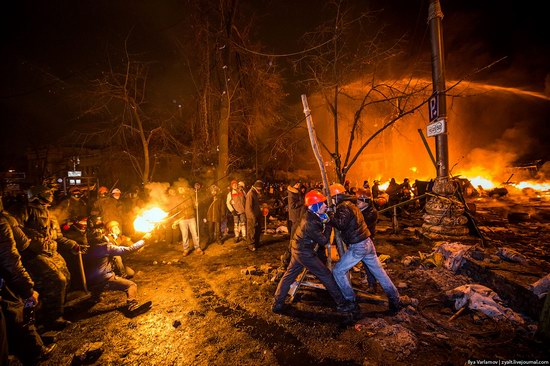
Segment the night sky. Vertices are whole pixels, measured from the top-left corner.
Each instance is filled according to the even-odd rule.
[[[155,76],[162,87],[157,95],[169,105],[174,100],[185,99],[190,81],[185,72],[185,64],[173,49],[174,32],[193,32],[187,26],[186,0],[129,1],[54,1],[42,2],[21,0],[4,4],[0,24],[2,28],[0,101],[2,122],[0,171],[14,167],[27,147],[52,142],[80,127],[81,94],[108,64],[111,51],[122,44],[128,36],[131,51],[152,57],[159,63]],[[518,1],[458,1],[442,0],[448,79],[458,78],[470,71],[505,57],[504,61],[476,76],[476,81],[544,93],[549,72],[550,48],[544,2],[532,2],[521,7]],[[323,1],[305,0],[241,0],[257,19],[257,28],[252,31],[253,38],[264,44],[266,53],[289,53],[301,49],[300,37],[331,15],[330,9]],[[404,35],[407,41],[408,60],[423,58],[429,64],[429,41],[426,22],[428,1],[362,1],[354,1],[373,10],[381,10],[375,25],[385,25],[387,40]],[[300,76],[288,72],[287,91],[299,102],[295,80]],[[541,115],[536,119],[546,122],[549,115]],[[548,137],[546,123],[541,128]]]

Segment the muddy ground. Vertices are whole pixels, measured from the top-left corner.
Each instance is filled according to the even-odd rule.
[[[276,284],[270,280],[274,274],[268,265],[279,266],[278,258],[287,244],[286,236],[262,236],[263,245],[255,252],[248,251],[243,243],[235,244],[231,238],[222,245],[214,244],[207,248],[204,255],[193,254],[183,259],[180,246],[168,246],[163,243],[153,243],[127,259],[128,264],[138,271],[135,277],[142,301],[151,300],[154,304],[149,312],[133,317],[124,310],[124,293],[106,293],[99,303],[84,303],[68,311],[67,318],[75,322],[57,335],[58,350],[44,365],[68,365],[74,363],[74,354],[88,342],[103,342],[101,356],[92,362],[99,365],[408,365],[462,365],[469,360],[550,360],[548,348],[533,335],[536,323],[530,320],[522,327],[495,321],[468,311],[449,322],[454,310],[443,294],[447,290],[472,281],[466,277],[454,274],[443,268],[426,268],[422,266],[406,266],[400,262],[406,256],[431,251],[430,244],[415,237],[413,223],[421,219],[419,214],[402,221],[405,226],[399,234],[393,234],[387,219],[381,221],[377,244],[378,253],[390,255],[386,269],[402,294],[417,299],[418,303],[405,308],[393,317],[386,313],[387,304],[366,296],[360,297],[361,315],[353,319],[336,313],[334,305],[323,290],[301,289],[297,300],[285,315],[272,314],[270,307]],[[363,287],[360,274],[354,273],[354,281],[358,287]],[[256,266],[252,274],[243,274],[243,268]],[[385,300],[383,292],[377,294]],[[508,235],[501,240],[511,240]]]

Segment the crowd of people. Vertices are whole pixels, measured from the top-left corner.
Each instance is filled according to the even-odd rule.
[[[285,310],[285,299],[290,286],[305,267],[322,282],[341,312],[354,312],[358,308],[347,272],[362,261],[371,289],[379,283],[388,296],[391,311],[399,308],[399,294],[378,260],[373,242],[378,216],[376,207],[377,181],[371,189],[366,180],[362,187],[334,184],[330,186],[330,194],[335,205],[327,207],[322,184],[297,180],[287,183],[266,183],[257,179],[248,189],[243,181],[232,180],[226,189],[213,185],[205,189],[198,183],[192,187],[180,181],[171,185],[147,186],[143,189],[133,188],[124,193],[119,188],[93,187],[89,189],[73,186],[65,197],[46,185],[31,187],[26,199],[4,198],[5,206],[0,206],[0,279],[2,308],[0,334],[0,361],[4,362],[9,351],[27,365],[49,357],[56,344],[44,345],[36,328],[61,330],[71,323],[64,318],[64,306],[69,290],[88,288],[95,300],[105,291],[123,291],[126,295],[126,307],[128,312],[148,310],[152,302],[139,303],[137,284],[131,280],[136,272],[124,263],[123,255],[140,250],[148,240],[181,246],[183,257],[193,252],[201,256],[211,243],[222,244],[232,236],[235,244],[245,242],[243,248],[255,252],[260,245],[261,225],[268,203],[273,215],[286,218],[290,238],[288,247],[281,257],[281,266],[286,271],[278,285],[272,310],[277,313]],[[133,221],[138,214],[153,203],[168,212],[168,218],[151,233],[138,233],[133,226]],[[324,247],[331,239],[331,230],[338,230],[348,249],[332,269],[327,267]],[[208,233],[206,243],[199,241],[199,231]],[[77,277],[84,272],[83,282]],[[5,322],[7,335],[3,332]]]

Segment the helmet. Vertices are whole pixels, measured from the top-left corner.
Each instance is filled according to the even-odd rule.
[[[308,206],[314,205],[314,204],[326,201],[326,198],[320,191],[314,190],[308,192],[305,196],[305,205]]]
[[[356,192],[356,196],[359,198],[371,198],[372,196],[371,190],[369,189],[362,188],[358,188]]]
[[[103,186],[102,186],[98,189],[98,193],[101,197],[105,197],[108,193],[108,191],[109,191],[107,187]]]
[[[71,189],[69,191],[71,196],[75,197],[76,198],[80,198],[82,195],[82,191],[77,187],[71,187]]]
[[[50,188],[49,188],[45,186],[34,186],[30,188],[29,193],[29,201],[33,201],[38,200],[43,204],[51,204],[53,201],[53,194]]]
[[[103,229],[104,225],[102,217],[98,215],[93,215],[88,218],[88,220],[87,225],[89,230],[94,229]]]
[[[87,226],[87,217],[81,216],[74,221],[73,225],[78,229],[84,231],[82,230],[86,230]]]
[[[109,230],[116,226],[120,226],[119,222],[118,222],[114,220],[110,221],[105,225],[105,226],[107,230]]]
[[[111,192],[111,194],[117,194],[115,193],[121,194],[121,190],[117,188],[114,188]]]
[[[334,196],[336,196],[338,194],[342,194],[346,193],[346,189],[345,188],[342,184],[338,183],[337,183],[330,185],[330,187],[329,188],[331,197]]]
[[[241,180],[238,184],[238,186],[243,187],[245,187],[245,183],[242,181]]]
[[[231,181],[230,185],[233,186],[234,184],[237,185],[238,184],[237,179],[236,181],[235,179]]]

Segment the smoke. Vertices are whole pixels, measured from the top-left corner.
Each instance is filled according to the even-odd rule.
[[[547,162],[543,164],[543,165],[538,172],[536,179],[543,181],[550,180],[550,162]]]
[[[170,186],[170,183],[164,182],[151,182],[144,185],[148,192],[150,202],[154,202],[157,205],[167,205],[167,194],[166,196],[167,191]]]
[[[509,177],[511,168],[520,156],[526,152],[531,144],[532,140],[523,126],[519,125],[505,130],[499,138],[492,142],[487,142],[485,146],[481,147],[477,147],[468,152],[463,161],[457,165],[458,174],[469,176],[482,176],[490,179],[504,181]]]
[[[545,158],[547,129],[544,124],[547,116],[548,98],[542,94],[515,88],[500,87],[486,84],[464,82],[447,97],[447,123],[449,147],[449,166],[453,175],[480,176],[505,182],[510,176],[511,168],[521,162]],[[435,177],[436,171],[419,134],[419,128],[426,136],[427,107],[421,107],[419,111],[402,119],[379,135],[367,145],[351,168],[347,177],[353,185],[358,185],[365,180],[379,179],[385,181],[394,176],[398,181],[405,178],[426,180]],[[353,118],[362,96],[369,90],[367,86],[360,86],[357,81],[346,89],[354,98],[342,98],[339,102],[339,150],[343,166],[346,157]],[[360,147],[396,113],[391,107],[378,105],[374,108],[369,107],[362,117],[362,123],[355,138],[351,156],[355,155]],[[311,97],[310,105],[319,140],[330,149],[334,149],[334,136],[333,117],[320,97]],[[331,181],[335,180],[334,167],[334,156],[324,154]],[[426,97],[422,95],[406,102],[413,106],[421,102]],[[427,137],[431,151],[435,156],[435,138]],[[418,84],[429,82],[425,79],[419,79]],[[303,148],[310,150],[309,144]],[[389,79],[387,83],[396,84]]]

